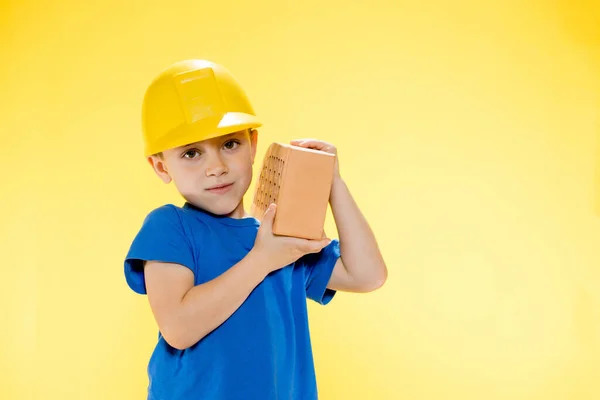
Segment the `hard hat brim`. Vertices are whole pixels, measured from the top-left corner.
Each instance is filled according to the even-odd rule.
[[[145,156],[155,155],[166,150],[183,146],[248,129],[262,127],[262,122],[255,115],[239,112],[227,112],[219,119],[213,119],[212,121],[204,120],[194,124],[180,126],[165,136],[166,140],[163,141],[159,140],[155,141],[153,146],[145,148]],[[207,123],[213,126],[207,127]]]
[[[256,116],[250,114],[237,112],[227,112],[219,122],[218,129],[223,129],[228,130],[233,129],[229,133],[244,129],[260,127],[262,124]]]

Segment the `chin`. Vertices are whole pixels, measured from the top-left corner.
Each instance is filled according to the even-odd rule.
[[[226,216],[234,213],[239,206],[241,200],[236,201],[232,199],[223,200],[226,200],[219,203],[213,203],[205,201],[193,201],[187,200],[187,201],[208,212],[215,215],[222,216]]]
[[[212,206],[214,207],[209,207],[208,210],[212,213],[216,215],[222,216],[226,216],[231,214],[236,210],[237,206]]]

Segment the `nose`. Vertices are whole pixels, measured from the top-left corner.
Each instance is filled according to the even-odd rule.
[[[222,158],[218,151],[214,153],[209,155],[207,164],[206,165],[206,177],[213,176],[218,177],[222,175],[227,173],[228,171],[227,165],[224,163]]]

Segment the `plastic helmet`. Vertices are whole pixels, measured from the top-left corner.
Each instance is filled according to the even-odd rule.
[[[185,60],[173,64],[154,79],[145,92],[142,108],[142,122],[145,156],[153,155],[169,149],[251,128],[262,127],[246,94],[238,82],[229,71],[222,66],[208,60]]]

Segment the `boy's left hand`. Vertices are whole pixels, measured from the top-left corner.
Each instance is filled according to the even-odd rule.
[[[323,151],[335,155],[334,180],[340,178],[339,164],[338,159],[337,150],[335,146],[329,143],[314,139],[310,139],[298,139],[290,141],[290,145],[318,150]]]

